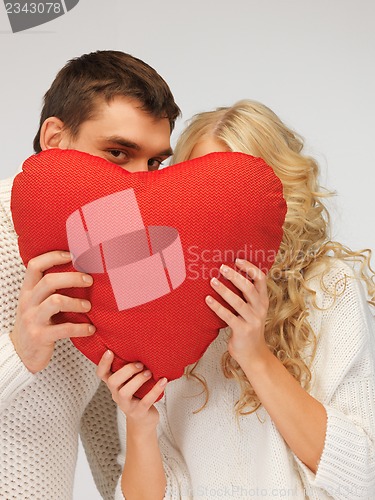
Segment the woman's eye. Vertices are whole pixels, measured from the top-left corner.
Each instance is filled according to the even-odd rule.
[[[148,160],[148,166],[150,167],[149,170],[156,170],[162,165],[162,161],[158,159],[154,158]]]

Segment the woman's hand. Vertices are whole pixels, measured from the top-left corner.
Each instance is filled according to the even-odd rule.
[[[110,372],[114,356],[111,351],[107,351],[103,356],[97,367],[97,375],[108,385],[114,400],[126,416],[126,446],[125,461],[121,481],[121,486],[124,497],[131,499],[163,498],[166,485],[166,479],[157,436],[157,425],[159,421],[159,414],[154,404],[165,388],[168,379],[163,378],[157,382],[151,390],[141,399],[134,397],[135,392],[152,376],[150,370],[144,370],[144,366],[140,363],[129,363],[114,373]]]
[[[143,432],[156,428],[159,418],[158,412],[154,404],[165,389],[167,383],[167,379],[163,378],[157,382],[151,390],[141,400],[133,396],[144,383],[150,379],[152,375],[149,370],[144,370],[143,363],[129,363],[114,373],[111,372],[111,367],[114,357],[112,351],[107,351],[103,356],[97,367],[97,375],[106,383],[112,394],[112,398],[127,417],[127,425],[132,427],[136,432],[137,428]]]
[[[246,273],[247,277],[223,264],[220,269],[221,274],[242,292],[243,298],[237,295],[222,283],[213,277],[210,283],[212,287],[239,315],[234,314],[211,296],[206,296],[206,304],[232,329],[232,334],[228,342],[228,351],[241,367],[262,359],[269,350],[265,341],[264,334],[265,322],[269,304],[265,274],[256,266],[247,261],[236,259],[236,266],[242,271]]]
[[[324,445],[327,417],[324,406],[305,391],[267,346],[264,336],[265,321],[269,305],[265,275],[257,267],[246,261],[237,260],[236,264],[239,269],[247,274],[248,278],[229,268],[221,267],[220,272],[241,291],[244,298],[239,297],[220,282],[218,286],[211,280],[212,286],[219,294],[238,314],[236,315],[208,296],[206,301],[210,307],[233,331],[228,343],[228,352],[238,362],[251,384],[263,406],[267,411],[282,436],[293,452],[315,473]]]

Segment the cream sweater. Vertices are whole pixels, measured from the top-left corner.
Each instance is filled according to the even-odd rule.
[[[322,313],[311,308],[310,322],[318,336],[318,349],[313,368],[313,386],[310,393],[325,405],[328,415],[328,427],[323,455],[316,475],[303,465],[287,446],[264,409],[236,421],[233,408],[238,398],[238,388],[235,382],[224,378],[220,366],[220,358],[226,347],[226,330],[222,330],[197,366],[209,385],[210,395],[207,407],[196,415],[192,413],[202,405],[201,386],[193,380],[180,379],[169,383],[163,399],[157,404],[161,417],[159,429],[160,443],[168,484],[165,499],[268,499],[283,498],[304,499],[375,499],[375,324],[362,287],[356,280],[348,280],[347,287],[333,307]],[[71,498],[79,432],[82,438],[97,486],[104,499],[123,499],[118,479],[123,465],[126,442],[124,415],[118,410],[120,441],[117,434],[115,407],[107,388],[96,378],[94,365],[75,349],[68,339],[57,344],[53,360],[46,369],[35,375],[28,372],[15,352],[8,335],[14,322],[18,291],[22,282],[24,269],[20,260],[9,209],[11,180],[0,182],[0,273],[1,287],[0,310],[0,499],[66,500]],[[329,286],[345,274],[352,274],[351,267],[336,261],[326,281]],[[332,299],[321,290],[318,280],[312,279],[311,284],[317,291],[317,303],[326,308]]]
[[[202,386],[196,381],[184,378],[168,383],[163,400],[157,403],[161,418],[159,429],[161,451],[168,480],[166,499],[271,499],[359,499],[375,500],[375,323],[361,283],[354,279],[348,279],[345,291],[342,281],[337,291],[341,293],[332,308],[327,309],[332,302],[332,297],[321,289],[318,278],[311,278],[309,286],[317,291],[317,303],[327,311],[314,310],[311,306],[309,320],[318,337],[318,347],[312,369],[313,385],[310,394],[325,405],[328,416],[324,449],[316,476],[290,450],[264,408],[253,414],[236,419],[233,409],[239,395],[237,383],[224,377],[219,363],[227,345],[227,331],[223,330],[210,346],[199,363],[196,371],[205,377],[210,393],[208,404],[200,413],[192,414],[203,404]],[[349,265],[335,260],[324,282],[331,290],[337,280],[353,273]],[[125,443],[125,416],[119,411],[120,443]],[[123,467],[125,448],[118,461]]]
[[[116,460],[119,449],[116,414],[116,407],[106,386],[96,377],[96,366],[77,350],[68,339],[57,343],[53,358],[46,369],[34,375],[27,370],[18,356],[9,337],[15,318],[18,293],[23,280],[24,268],[19,256],[16,237],[10,215],[10,198],[12,179],[0,182],[0,411],[0,500],[70,500],[72,496],[79,433],[81,436],[97,487],[104,499],[123,499],[120,488],[115,498],[115,491],[121,470]]]

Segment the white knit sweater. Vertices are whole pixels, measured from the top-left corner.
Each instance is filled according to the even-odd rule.
[[[192,379],[184,378],[168,383],[163,400],[157,403],[161,418],[159,429],[161,451],[168,480],[166,499],[273,499],[358,499],[375,500],[375,322],[361,283],[354,279],[348,279],[345,291],[342,280],[337,291],[342,293],[328,310],[333,298],[321,289],[319,278],[312,278],[309,284],[317,293],[317,303],[327,311],[314,310],[311,306],[309,320],[318,337],[318,347],[312,369],[313,383],[311,394],[325,406],[328,416],[324,451],[316,474],[312,473],[290,450],[264,408],[236,420],[234,406],[239,396],[238,384],[233,380],[227,380],[222,373],[220,360],[227,347],[227,330],[222,330],[198,364],[197,372],[206,379],[210,394],[208,404],[200,413],[192,414],[203,404],[202,386]],[[347,275],[353,275],[353,270],[346,264],[333,259],[333,265],[325,279],[325,284],[332,290],[337,280]],[[124,414],[119,410],[119,431],[122,445],[126,442]],[[118,461],[123,467],[125,448]]]
[[[163,400],[157,404],[161,417],[159,429],[161,451],[168,482],[165,499],[273,499],[278,498],[309,499],[375,499],[375,324],[361,285],[356,280],[349,280],[345,291],[325,313],[311,309],[310,322],[320,341],[313,367],[313,387],[310,393],[325,405],[328,415],[328,426],[323,455],[316,475],[303,465],[287,446],[264,409],[236,421],[233,408],[238,398],[238,386],[234,381],[225,379],[220,369],[220,358],[226,347],[226,331],[222,330],[197,366],[209,385],[210,395],[207,407],[196,415],[192,413],[202,405],[201,386],[193,380],[180,379],[168,384]],[[94,365],[75,349],[69,340],[58,342],[53,359],[46,369],[35,375],[28,372],[15,352],[8,335],[14,322],[17,298],[24,270],[20,260],[9,209],[11,180],[0,182],[0,273],[1,287],[0,310],[0,499],[66,500],[71,498],[77,449],[77,438],[80,431],[98,489],[105,499],[123,499],[118,479],[123,465],[126,442],[124,415],[118,410],[120,441],[117,434],[115,408],[107,388],[96,378]],[[328,285],[352,270],[347,266],[336,261],[328,278]],[[317,303],[326,308],[331,299],[321,289],[316,279],[309,285],[317,289]],[[120,443],[123,447],[116,464]]]
[[[16,237],[10,215],[10,199],[12,179],[0,182],[0,411],[0,500],[71,500],[72,494],[79,432],[84,445],[97,487],[104,499],[123,499],[120,488],[115,492],[121,470],[116,460],[119,448],[115,405],[107,388],[95,375],[96,366],[77,350],[68,339],[57,343],[53,358],[46,369],[34,375],[27,370],[18,356],[9,337],[15,318],[18,293],[23,280],[24,268],[19,256]]]

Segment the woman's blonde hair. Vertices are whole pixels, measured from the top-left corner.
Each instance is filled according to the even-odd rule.
[[[334,194],[322,188],[318,184],[319,168],[317,162],[311,157],[302,154],[303,139],[284,124],[272,110],[260,103],[249,100],[241,100],[231,107],[225,107],[196,115],[179,138],[172,161],[178,163],[189,158],[195,145],[204,137],[214,138],[229,150],[240,152],[263,158],[272,168],[283,184],[284,197],[287,203],[287,211],[282,242],[275,262],[267,277],[269,307],[265,330],[265,337],[268,347],[300,384],[308,391],[311,380],[310,368],[316,346],[315,335],[307,319],[306,299],[310,295],[314,307],[318,308],[314,298],[316,293],[307,286],[306,276],[323,264],[326,271],[333,256],[360,264],[359,274],[367,286],[371,304],[375,305],[375,289],[373,272],[370,266],[371,250],[353,251],[341,244],[330,239],[330,216],[322,200]],[[221,360],[225,377],[235,379],[240,383],[241,394],[236,406],[237,414],[253,413],[261,404],[246,376],[236,361],[226,352]],[[186,376],[197,378],[204,384],[207,402],[208,389],[202,377],[195,372],[197,364],[186,369]],[[311,356],[307,360],[304,352],[309,345]]]

